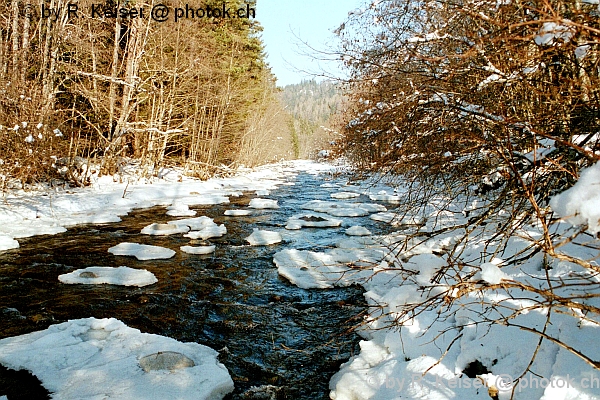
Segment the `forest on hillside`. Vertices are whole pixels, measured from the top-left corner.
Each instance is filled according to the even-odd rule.
[[[113,174],[132,161],[138,164],[143,175],[153,176],[164,165],[182,165],[187,175],[204,178],[241,166],[316,155],[318,130],[334,110],[334,85],[309,82],[280,89],[265,60],[260,23],[255,18],[256,2],[229,1],[228,8],[249,13],[246,18],[222,18],[217,15],[203,18],[183,18],[159,22],[147,16],[153,5],[145,2],[125,3],[107,2],[98,11],[95,3],[79,2],[77,12],[67,12],[70,2],[55,0],[42,6],[11,0],[1,4],[0,39],[0,171],[2,188],[55,179],[65,179],[76,185],[86,185],[89,173]],[[209,1],[196,4],[200,11],[219,9],[223,2]],[[167,2],[166,6],[174,10],[178,4]]]

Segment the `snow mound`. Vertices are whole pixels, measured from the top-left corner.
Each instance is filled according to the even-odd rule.
[[[205,240],[210,238],[223,236],[228,232],[224,224],[219,225],[213,224],[213,225],[205,227],[198,231],[193,231],[183,236],[193,239],[200,239]]]
[[[5,235],[0,235],[0,251],[11,249],[20,247],[18,241],[9,236]]]
[[[225,216],[247,216],[252,214],[254,212],[251,210],[235,209],[237,210],[226,210],[224,213]]]
[[[368,236],[372,234],[367,228],[360,226],[353,226],[351,227],[346,229],[345,231],[346,235],[353,236]]]
[[[342,220],[326,217],[319,216],[315,214],[298,214],[300,215],[295,215],[289,218],[285,227],[286,229],[291,230],[296,230],[300,229],[304,227],[325,228],[330,227],[336,227],[341,226]]]
[[[135,269],[125,266],[121,266],[116,268],[112,267],[105,267],[95,266],[76,270],[66,274],[59,275],[59,281],[66,284],[108,284],[126,286],[134,286],[141,287],[153,284],[158,281],[154,274],[146,270]]]
[[[591,233],[596,234],[600,232],[600,162],[582,171],[579,179],[575,185],[569,189],[553,197],[550,202],[550,205],[554,211],[573,225],[582,225],[587,224],[588,229]]]
[[[167,222],[170,224],[180,226],[187,226],[193,230],[199,230],[209,226],[214,226],[215,224],[212,218],[205,216],[201,216],[195,218],[181,219]]]
[[[249,243],[254,246],[259,245],[268,245],[278,243],[282,241],[281,233],[272,231],[260,230],[254,228],[253,233],[245,239]]]
[[[189,254],[202,255],[213,253],[215,250],[216,246],[212,245],[208,246],[181,246],[180,249],[182,251]]]
[[[490,284],[498,284],[504,279],[510,279],[510,277],[499,268],[495,263],[489,262],[490,263],[485,263],[481,265],[481,273],[476,274],[476,278],[482,279],[483,280]]]
[[[153,235],[170,235],[180,233],[186,233],[191,229],[185,225],[176,225],[169,223],[165,224],[157,223],[153,223],[143,228],[141,231],[142,234]]]
[[[175,255],[175,251],[162,247],[128,242],[124,242],[108,249],[108,252],[115,255],[134,256],[139,260],[167,259],[172,257]]]
[[[196,211],[192,210],[190,210],[188,205],[184,203],[178,202],[174,202],[171,206],[167,207],[167,211],[168,210],[166,214],[170,216],[192,216],[196,215]]]
[[[278,203],[277,205],[277,200],[266,199],[260,198],[255,198],[250,201],[249,206],[250,208],[261,209],[275,209],[279,208]]]
[[[351,192],[338,192],[336,193],[332,193],[330,196],[335,199],[347,199],[359,197],[360,195],[359,193]]]
[[[85,318],[51,326],[46,330],[0,340],[0,363],[11,369],[27,369],[39,378],[45,388],[54,393],[53,398],[65,400],[86,399],[118,399],[122,400],[157,399],[181,399],[198,400],[221,399],[235,388],[226,368],[217,360],[218,352],[197,343],[183,343],[167,337],[141,332],[114,318],[106,319]],[[183,357],[172,357],[175,352]],[[151,362],[153,358],[160,363]]]

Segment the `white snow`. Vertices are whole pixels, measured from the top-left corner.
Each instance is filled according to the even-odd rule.
[[[564,42],[568,42],[571,40],[575,33],[572,27],[567,26],[553,22],[545,22],[534,39],[535,43],[540,46],[551,45],[555,43],[555,39],[559,39]]]
[[[324,215],[322,215],[307,213],[305,214],[301,214],[295,215],[289,218],[286,224],[285,228],[289,230],[297,230],[306,227],[320,228],[337,227],[342,224],[342,220],[337,219]]]
[[[337,192],[335,193],[331,193],[330,196],[335,199],[349,199],[359,197],[360,195],[359,193],[351,192]]]
[[[367,228],[360,226],[353,226],[347,229],[346,228],[345,233],[350,236],[368,236],[372,234]]]
[[[5,235],[0,235],[0,251],[5,250],[11,249],[20,247],[18,241],[13,239],[12,237]]]
[[[204,227],[198,231],[192,231],[183,236],[193,239],[200,239],[205,240],[210,238],[223,236],[228,232],[224,224],[218,225],[215,224]]]
[[[569,189],[552,198],[550,204],[553,210],[560,216],[566,219],[570,223],[574,225],[587,225],[589,231],[596,235],[600,230],[600,162],[582,171],[579,179],[575,185]]]
[[[254,228],[252,234],[245,239],[249,244],[254,246],[261,245],[267,245],[274,244],[278,243],[282,241],[282,237],[280,233],[273,231],[261,230]]]
[[[209,246],[181,246],[180,249],[182,251],[189,254],[202,255],[214,253],[216,246],[212,245],[207,245]]]
[[[208,227],[216,225],[212,218],[205,216],[201,216],[195,218],[181,219],[170,221],[167,223],[177,226],[186,226],[193,230],[199,230]]]
[[[337,217],[355,217],[364,216],[374,212],[382,212],[388,210],[383,206],[378,204],[364,203],[359,203],[337,202],[330,201],[312,200],[302,205],[301,208],[317,212],[325,213]]]
[[[232,209],[230,210],[226,210],[224,213],[225,216],[247,216],[252,214],[253,212],[252,210],[236,209]]]
[[[481,270],[480,274],[476,274],[476,277],[478,277],[490,284],[498,284],[504,279],[509,279],[511,278],[498,267],[497,263],[489,262],[490,263],[485,263],[480,266]]]
[[[180,233],[185,233],[190,230],[189,226],[185,225],[177,225],[169,223],[165,224],[157,223],[153,223],[143,228],[141,231],[142,234],[153,235],[170,235]]]
[[[116,268],[112,267],[105,267],[95,266],[76,270],[66,274],[59,275],[59,281],[66,284],[106,284],[126,286],[134,286],[141,287],[153,284],[159,280],[149,271],[122,266]]]
[[[128,242],[124,242],[108,249],[109,252],[115,255],[134,256],[139,260],[167,259],[172,257],[175,255],[175,251],[162,247]]]
[[[166,214],[170,216],[192,216],[196,215],[196,211],[192,210],[190,210],[188,205],[184,203],[178,202],[180,201],[175,201],[172,205],[167,207],[167,211],[168,210]]]
[[[275,209],[279,208],[278,203],[277,205],[277,200],[268,199],[260,198],[255,198],[250,201],[249,206],[250,208],[261,209]]]
[[[0,363],[12,369],[25,369],[31,371],[53,395],[54,399],[69,400],[83,399],[158,400],[170,399],[209,400],[220,399],[235,388],[226,368],[217,359],[217,351],[196,343],[183,343],[167,337],[140,332],[113,318],[107,319],[86,318],[53,325],[46,330],[0,340]],[[140,364],[144,357],[160,353],[179,353],[192,361],[193,367],[162,369],[145,372]]]

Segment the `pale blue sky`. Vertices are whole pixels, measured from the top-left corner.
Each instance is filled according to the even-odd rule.
[[[310,75],[304,74],[294,69],[317,73],[321,70],[335,73],[337,64],[314,60],[310,57],[302,54],[311,51],[303,47],[299,40],[307,42],[310,46],[320,50],[326,50],[328,45],[335,41],[333,31],[345,20],[349,12],[365,2],[364,0],[257,0],[256,18],[264,28],[262,35],[268,56],[267,60],[277,78],[278,86],[301,82],[304,79],[311,79]]]

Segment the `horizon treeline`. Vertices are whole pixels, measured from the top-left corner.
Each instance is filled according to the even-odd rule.
[[[147,174],[154,174],[159,167],[172,164],[183,165],[187,174],[205,178],[218,171],[242,164],[250,165],[282,158],[289,153],[290,143],[283,146],[274,139],[288,134],[279,127],[285,123],[274,78],[266,62],[260,35],[262,28],[257,20],[250,18],[182,18],[175,22],[173,18],[161,23],[148,18],[152,4],[136,0],[122,3],[106,2],[102,9],[113,10],[118,7],[133,10],[124,19],[121,14],[101,18],[85,11],[91,3],[79,2],[77,18],[65,12],[70,3],[63,0],[44,1],[44,10],[63,10],[56,15],[43,16],[40,5],[17,0],[7,0],[0,8],[0,78],[0,169],[3,188],[13,177],[24,183],[52,179],[60,170],[76,183],[86,184],[75,172],[93,164],[99,166],[101,175],[118,172],[124,158],[138,159]],[[226,3],[230,10],[256,8],[256,1],[232,0]],[[223,1],[200,1],[196,6],[222,8]],[[180,5],[173,1],[165,1],[165,5],[172,10]]]

